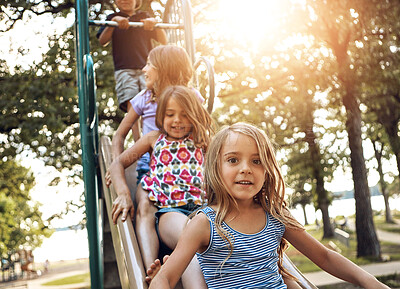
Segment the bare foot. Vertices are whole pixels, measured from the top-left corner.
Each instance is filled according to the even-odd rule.
[[[147,275],[145,279],[145,281],[149,284],[150,284],[152,280],[160,270],[161,268],[161,263],[159,259],[156,259],[150,266],[146,271]],[[163,263],[165,263],[168,259],[169,255],[165,255],[163,258]]]

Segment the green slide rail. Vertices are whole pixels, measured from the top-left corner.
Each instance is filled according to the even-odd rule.
[[[77,81],[79,101],[79,114],[83,172],[87,225],[89,248],[89,259],[91,282],[91,288],[103,289],[103,272],[102,263],[101,244],[99,228],[98,190],[97,173],[98,135],[98,122],[95,90],[93,61],[90,54],[89,41],[88,16],[88,5],[86,0],[76,0],[75,24],[77,72]]]

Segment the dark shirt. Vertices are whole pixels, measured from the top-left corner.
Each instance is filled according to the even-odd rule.
[[[136,28],[132,27],[126,30],[115,27],[112,36],[112,51],[115,71],[123,69],[141,69],[146,65],[147,57],[152,47],[151,39],[156,39],[156,30],[151,31],[145,30],[141,27]],[[141,19],[149,18],[150,16],[147,12],[139,11],[129,18],[129,22],[140,22]],[[116,16],[128,17],[128,15],[122,12],[119,12],[108,15],[106,20],[109,21]],[[105,28],[105,26],[101,26],[97,34],[97,39]]]

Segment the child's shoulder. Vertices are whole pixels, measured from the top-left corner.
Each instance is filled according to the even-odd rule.
[[[204,209],[208,207],[206,207],[197,211],[197,212],[190,222],[194,222],[192,223],[202,228],[209,228],[210,219]]]
[[[145,135],[151,142],[155,143],[153,142],[157,141],[162,134],[159,130],[154,130],[149,132]]]

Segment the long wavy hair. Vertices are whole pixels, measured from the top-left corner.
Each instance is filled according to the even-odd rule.
[[[250,137],[256,142],[260,159],[265,171],[266,171],[264,185],[254,198],[255,202],[259,203],[264,210],[288,227],[300,230],[304,230],[303,226],[294,219],[291,215],[284,200],[285,190],[285,183],[277,161],[275,155],[275,150],[270,140],[263,131],[249,124],[243,123],[238,123],[222,128],[213,138],[209,146],[206,156],[204,172],[204,186],[207,193],[208,201],[208,205],[212,205],[216,207],[215,227],[219,235],[229,244],[231,251],[225,261],[229,258],[233,251],[234,242],[228,232],[222,228],[222,224],[227,214],[233,206],[237,208],[237,203],[226,187],[221,176],[221,166],[220,155],[222,147],[225,143],[228,136],[232,133],[239,133]],[[282,237],[278,250],[279,258],[278,265],[281,272],[287,276],[294,277],[282,266],[283,254],[288,246],[288,242]]]
[[[168,86],[175,85],[188,86],[189,83],[193,75],[193,68],[189,57],[186,51],[180,47],[172,45],[160,45],[151,50],[148,56],[150,63],[154,66],[158,73],[158,77],[154,84],[153,91],[154,96],[156,97],[160,96],[164,89]]]
[[[166,133],[164,129],[164,120],[169,99],[174,99],[184,110],[189,120],[193,127],[192,128],[191,135],[196,146],[203,149],[204,153],[207,150],[211,135],[213,134],[214,129],[213,121],[211,117],[204,107],[202,106],[198,97],[193,89],[185,86],[169,86],[163,90],[162,94],[158,99],[156,114],[156,126],[161,132]]]

